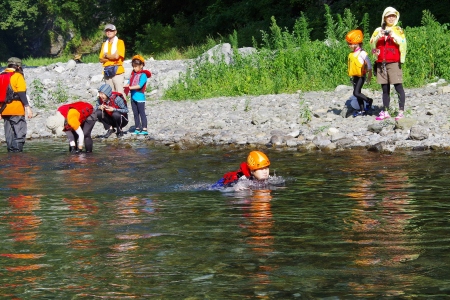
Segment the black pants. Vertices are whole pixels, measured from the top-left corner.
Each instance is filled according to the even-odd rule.
[[[27,124],[24,116],[3,116],[4,122],[5,140],[6,140],[8,152],[22,152],[26,137],[27,129]]]
[[[135,127],[136,130],[145,128],[146,130],[147,128],[147,118],[145,112],[145,102],[139,102],[132,100],[131,103],[133,114],[134,115]]]
[[[353,85],[354,89],[353,94],[357,99],[361,111],[365,110],[364,109],[364,101],[369,102],[368,97],[363,94],[362,93],[361,91],[364,84],[366,78],[364,77],[360,77],[354,76],[352,80]]]
[[[389,108],[390,104],[390,84],[383,84],[381,85],[383,94],[382,93],[383,105],[386,111]],[[405,102],[405,94],[402,83],[397,83],[399,84],[394,84],[394,87],[399,96],[399,110],[404,110]]]
[[[98,121],[102,123],[106,131],[112,127],[116,129],[118,130],[116,131],[121,131],[123,127],[125,127],[128,123],[128,118],[127,114],[123,114],[117,111],[114,111],[110,116],[105,110],[105,112],[99,109],[97,109],[96,113]]]
[[[84,136],[84,141],[86,152],[92,152],[93,150],[93,141],[91,135],[92,130],[97,120],[97,116],[96,113],[92,113],[85,121],[81,126]],[[78,148],[78,143],[77,145],[78,138],[78,134],[73,130],[66,132],[66,134],[69,138],[70,139],[69,135],[73,135],[73,139],[75,140],[76,148]]]

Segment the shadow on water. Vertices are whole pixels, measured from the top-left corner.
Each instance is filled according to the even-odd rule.
[[[93,154],[69,155],[65,143],[30,142],[26,144],[26,152],[18,155],[0,153],[0,237],[0,278],[0,298],[91,298],[222,299],[319,299],[417,298],[442,297],[450,292],[449,250],[448,157],[445,153],[402,153],[386,155],[359,150],[333,153],[310,153],[266,151],[272,162],[270,171],[287,178],[286,186],[280,189],[226,194],[205,189],[227,172],[236,169],[248,154],[246,150],[203,149],[188,151],[177,151],[138,144],[96,144]]]

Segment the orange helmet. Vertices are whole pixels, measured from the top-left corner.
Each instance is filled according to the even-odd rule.
[[[145,59],[140,55],[134,55],[132,58],[132,62],[136,60],[138,60],[142,63],[141,64],[145,65]]]
[[[351,44],[359,44],[363,42],[363,33],[361,30],[357,29],[355,30],[353,30],[348,33],[345,38],[348,43]]]
[[[247,164],[250,170],[252,171],[263,168],[267,167],[271,164],[267,156],[263,153],[259,151],[251,151],[248,156],[247,160]]]

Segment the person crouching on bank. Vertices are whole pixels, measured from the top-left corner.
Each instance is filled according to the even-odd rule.
[[[96,108],[96,114],[98,119],[104,126],[107,131],[102,137],[107,139],[112,133],[116,132],[118,138],[123,136],[122,128],[128,124],[128,110],[127,103],[123,95],[117,92],[113,92],[111,87],[107,84],[103,84],[98,88],[99,95],[97,101]]]

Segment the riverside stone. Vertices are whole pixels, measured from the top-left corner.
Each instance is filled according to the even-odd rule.
[[[410,138],[413,140],[422,140],[427,139],[429,134],[427,129],[420,126],[413,126],[411,129],[410,134]]]

